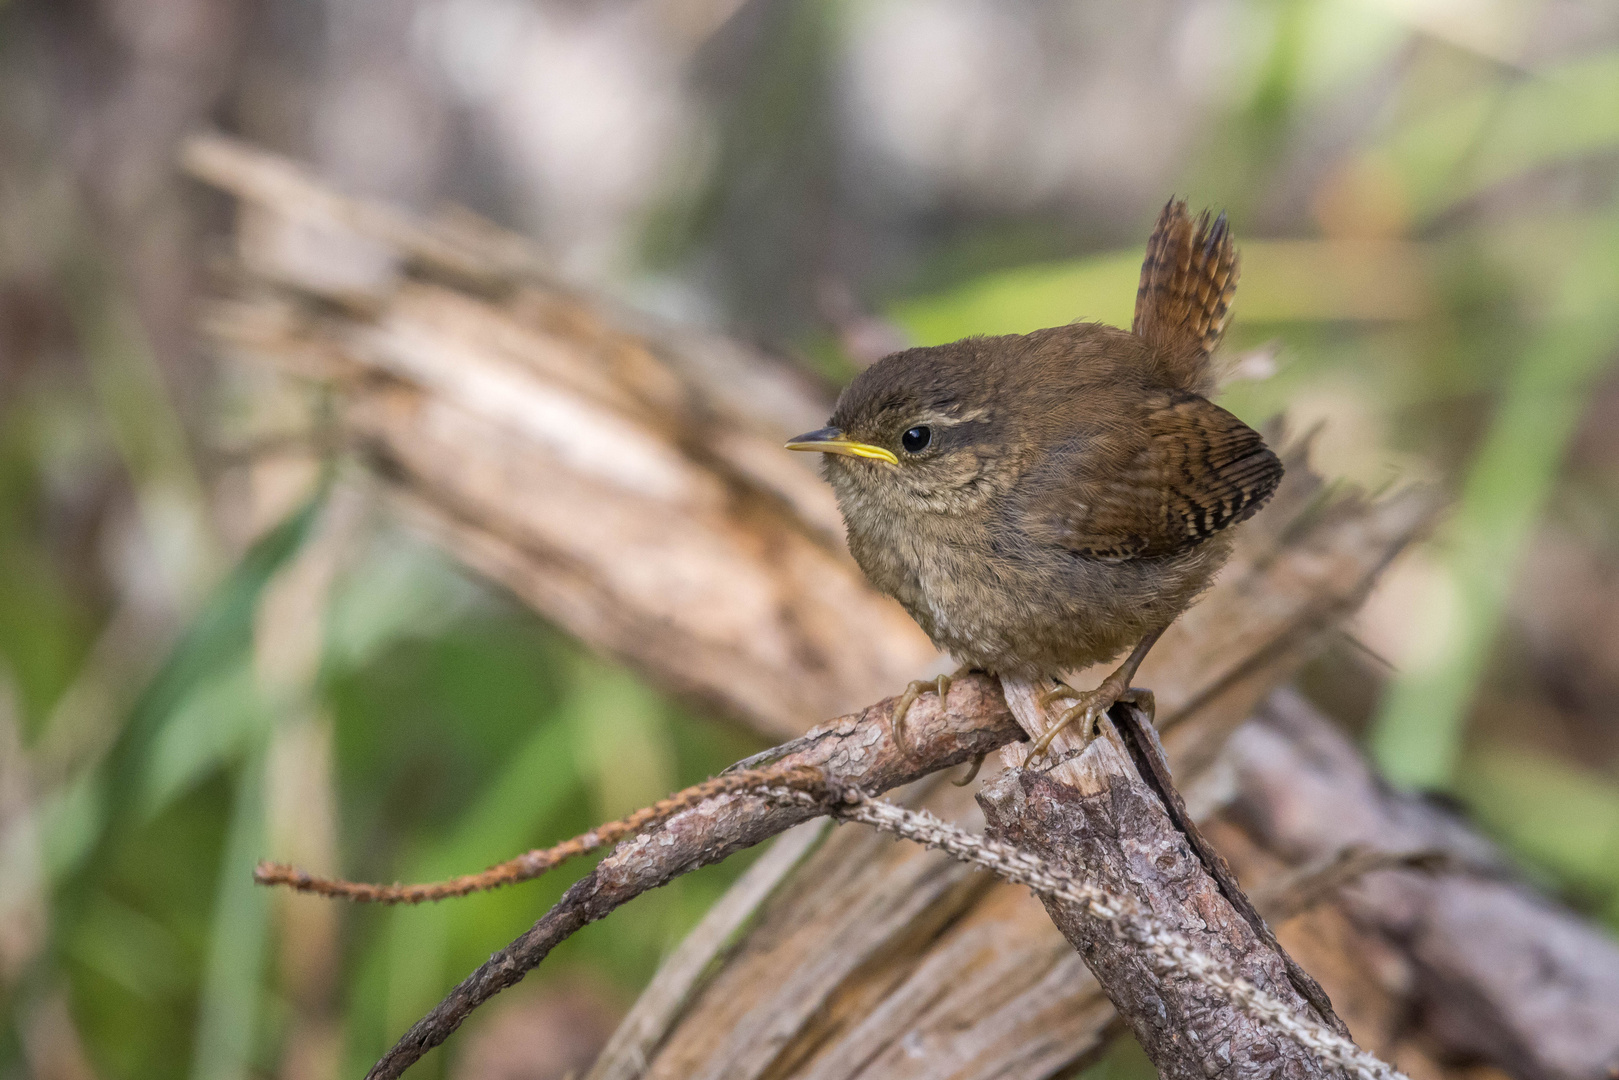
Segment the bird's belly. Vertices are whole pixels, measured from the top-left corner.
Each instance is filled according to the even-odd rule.
[[[1117,657],[1151,632],[1168,624],[1205,587],[1229,546],[1214,539],[1187,553],[1166,558],[1110,563],[1080,557],[1061,547],[1027,543],[1022,537],[958,531],[906,529],[871,537],[851,531],[851,550],[872,582],[899,601],[936,644],[965,665],[1001,674],[1035,678],[1078,669]]]
[[[1038,551],[1018,557],[962,551],[917,568],[914,598],[900,598],[935,642],[962,663],[1001,674],[1039,677],[1078,669],[1116,657],[1174,617],[1206,583],[1211,569],[1200,565],[1204,559],[1167,560],[1145,574],[1144,567],[1105,563],[1076,557],[1065,551]]]

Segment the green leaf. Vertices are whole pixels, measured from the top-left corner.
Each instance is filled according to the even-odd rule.
[[[148,915],[104,895],[90,907],[71,940],[70,953],[79,962],[126,988],[139,997],[150,999],[177,996],[189,991],[183,945],[170,929]]]
[[[1260,241],[1240,241],[1241,279],[1234,306],[1235,316],[1245,324],[1271,323],[1410,320],[1423,317],[1431,308],[1430,258],[1425,246],[1401,243],[1367,243],[1290,240]],[[986,275],[947,293],[899,304],[888,313],[919,345],[939,344],[969,336],[1021,333],[1087,319],[1121,327],[1131,326],[1142,255],[1138,248],[1075,261],[1023,268]]]
[[[897,305],[888,314],[920,345],[942,344],[975,334],[992,335],[1027,332],[1084,318],[1126,327],[1130,324],[1142,256],[1136,251],[1103,254],[1079,261],[1021,268],[989,274],[935,297],[913,300]]]
[[[449,835],[405,861],[400,880],[431,881],[473,871],[513,856],[530,847],[534,833],[564,807],[578,800],[580,788],[570,753],[574,735],[566,724],[551,720],[540,723],[479,799],[465,811]],[[355,1018],[363,1029],[369,1018],[392,1039],[432,1007],[458,974],[448,971],[449,945],[456,923],[479,916],[473,901],[389,909],[381,937],[359,967],[368,975],[355,986]],[[357,1052],[364,1057],[369,1033],[356,1030]]]
[[[254,614],[266,584],[304,543],[324,501],[325,484],[310,500],[255,543],[212,594],[159,671],[138,697],[127,721],[102,764],[93,795],[98,807],[92,817],[103,826],[96,843],[84,846],[82,862],[71,868],[94,868],[104,862],[120,837],[140,819],[134,808],[143,791],[151,790],[152,749],[172,713],[197,689],[243,661],[251,647]],[[73,889],[63,894],[84,895],[84,889]]]
[[[368,550],[336,584],[326,618],[326,639],[323,665],[328,674],[361,668],[403,638],[434,636],[465,612],[478,593],[476,587],[435,548],[398,530],[382,529],[371,537]]]
[[[183,701],[166,717],[153,738],[137,801],[138,813],[147,821],[213,770],[226,766],[267,737],[274,723],[274,712],[262,701],[251,656],[244,655],[229,667],[200,681]]]

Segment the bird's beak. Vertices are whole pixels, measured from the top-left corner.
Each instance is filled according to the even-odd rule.
[[[798,451],[811,451],[880,460],[897,465],[898,460],[895,454],[883,447],[848,440],[838,428],[829,426],[796,437],[785,444],[786,449]]]

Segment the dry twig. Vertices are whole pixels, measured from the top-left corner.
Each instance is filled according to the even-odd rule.
[[[756,790],[776,784],[811,791],[826,781],[820,770],[801,765],[768,767],[728,773],[687,788],[616,821],[597,826],[583,834],[548,848],[532,850],[480,872],[434,883],[377,885],[316,876],[284,863],[261,862],[255,870],[254,881],[264,886],[285,885],[297,891],[353,901],[389,905],[435,902],[531,880],[569,860],[620,842],[711,798],[734,792]]]
[[[1270,920],[1283,921],[1307,911],[1328,899],[1339,890],[1374,872],[1397,869],[1413,870],[1429,873],[1476,871],[1480,868],[1463,863],[1449,852],[1434,848],[1411,851],[1386,851],[1359,845],[1349,845],[1325,858],[1285,875],[1267,885],[1265,891],[1256,897],[1255,904]]]
[[[367,1075],[372,1080],[396,1077],[428,1050],[442,1042],[485,1000],[521,979],[568,936],[644,892],[693,869],[719,861],[820,813],[814,806],[776,801],[756,790],[737,790],[705,799],[663,821],[658,829],[626,839],[585,878],[570,887],[559,902],[533,927],[475,971],[398,1041]],[[897,747],[890,734],[893,697],[825,725],[783,747],[771,772],[783,776],[803,775],[796,770],[811,769],[832,790],[856,789],[879,793],[977,757],[1021,736],[993,679],[975,674],[956,681],[945,709],[934,698],[917,703],[907,720],[911,751]]]

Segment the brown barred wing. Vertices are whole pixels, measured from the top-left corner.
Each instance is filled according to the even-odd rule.
[[[1274,493],[1284,471],[1280,461],[1255,430],[1221,407],[1193,394],[1174,393],[1158,398],[1131,429],[1085,439],[1066,452],[1053,455],[1051,466],[1068,472],[1067,483],[1033,483],[1032,489],[1046,491],[1032,523],[1037,537],[1061,544],[1086,557],[1112,562],[1169,555],[1188,550],[1213,535],[1254,515]]]

